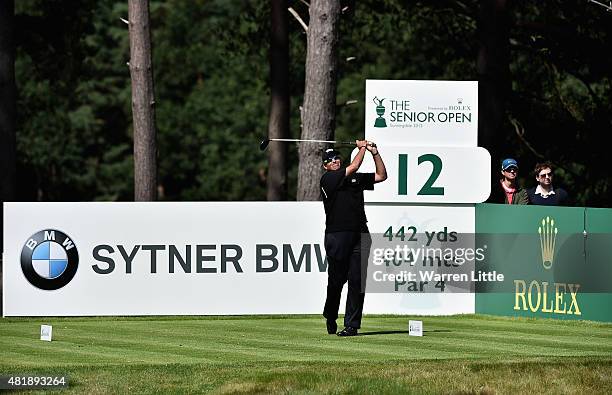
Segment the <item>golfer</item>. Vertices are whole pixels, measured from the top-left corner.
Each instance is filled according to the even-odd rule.
[[[347,167],[343,167],[339,152],[330,148],[323,153],[323,166],[327,172],[322,176],[320,183],[326,217],[326,226],[324,243],[328,262],[328,278],[327,295],[323,314],[326,320],[328,334],[336,334],[338,313],[342,288],[348,279],[348,290],[343,331],[337,332],[338,336],[356,336],[361,325],[365,290],[365,284],[362,288],[362,275],[365,279],[366,265],[361,265],[362,254],[367,261],[371,244],[364,207],[364,190],[373,190],[375,183],[384,181],[387,177],[385,166],[375,144],[364,140],[357,140],[356,144],[359,151],[353,160]],[[363,161],[366,151],[370,151],[375,163],[375,173],[356,173]]]

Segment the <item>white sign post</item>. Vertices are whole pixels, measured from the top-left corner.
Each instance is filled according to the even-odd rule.
[[[454,216],[469,208],[474,209],[472,204],[485,201],[490,193],[490,154],[483,148],[477,147],[478,127],[478,82],[472,81],[367,80],[365,100],[365,139],[377,143],[387,169],[388,180],[376,186],[375,191],[364,194],[367,205],[372,208],[382,204],[392,212],[386,221],[391,222],[411,211],[429,209],[439,211],[438,217],[432,215],[432,222],[444,223],[444,216]],[[444,293],[451,309],[463,303],[474,303],[474,294],[454,294]],[[409,335],[422,336],[422,321],[409,321]],[[375,168],[371,155],[367,154],[359,172],[373,172]],[[463,229],[474,227],[474,218],[459,223],[455,222],[452,226]],[[435,294],[423,294],[423,305],[430,303]],[[398,298],[397,294],[388,294],[388,298]],[[414,202],[418,207],[406,205]],[[423,314],[429,314],[425,308]]]

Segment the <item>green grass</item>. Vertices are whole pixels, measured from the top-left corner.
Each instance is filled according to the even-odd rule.
[[[407,326],[410,317],[384,316],[365,316],[360,337],[348,338],[326,335],[324,321],[319,317],[307,316],[237,317],[176,317],[0,318],[0,374],[44,373],[70,375],[70,391],[81,393],[213,392],[218,393],[473,393],[608,393],[612,392],[612,324],[589,322],[519,319],[472,315],[448,317],[423,317],[425,337],[408,337]],[[54,341],[49,343],[38,340],[40,324],[52,324]]]

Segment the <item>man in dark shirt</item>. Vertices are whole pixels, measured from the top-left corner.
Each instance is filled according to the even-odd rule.
[[[568,200],[569,200],[568,193],[563,188],[553,187],[553,165],[549,162],[537,163],[534,170],[535,179],[538,184],[536,187],[530,188],[527,192],[531,204],[536,205],[565,206],[569,205]]]
[[[337,330],[336,318],[337,320],[342,288],[348,279],[348,290],[344,323],[345,327],[337,336],[355,336],[360,328],[363,309],[365,290],[362,286],[362,276],[365,276],[361,263],[362,255],[367,259],[371,243],[364,208],[363,190],[373,190],[375,183],[384,181],[387,177],[385,166],[375,144],[364,140],[357,140],[356,144],[359,150],[352,162],[346,167],[342,167],[339,152],[332,149],[326,150],[323,154],[323,166],[326,171],[320,182],[326,216],[325,246],[328,263],[328,277],[327,296],[323,314],[326,320],[328,334],[334,334]],[[367,150],[371,153],[375,163],[375,173],[357,173]]]

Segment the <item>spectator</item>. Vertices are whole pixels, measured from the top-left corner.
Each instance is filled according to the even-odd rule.
[[[563,206],[568,205],[568,194],[564,189],[553,187],[553,165],[549,162],[545,162],[536,164],[534,172],[538,185],[528,190],[528,195],[530,203],[536,205]]]
[[[501,178],[493,182],[491,194],[487,202],[519,205],[529,204],[529,201],[527,191],[518,185],[518,164],[516,160],[511,158],[507,158],[502,161],[501,172]]]

